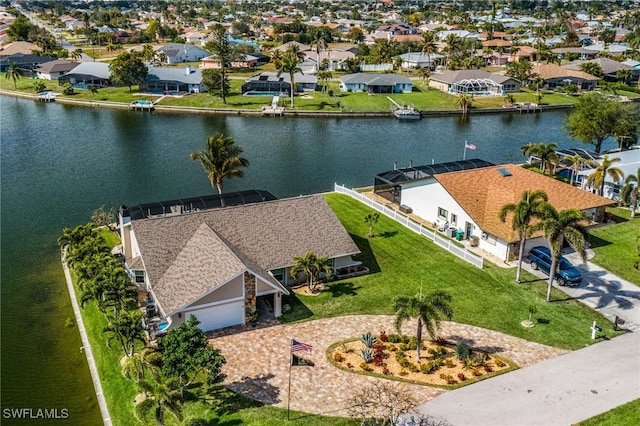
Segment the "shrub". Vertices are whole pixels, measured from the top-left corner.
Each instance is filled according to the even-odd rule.
[[[493,367],[489,364],[484,364],[483,366],[484,370],[488,373],[493,372]]]
[[[373,361],[374,365],[379,367],[384,365],[385,364],[382,357],[378,356],[374,356]]]
[[[389,369],[385,366],[384,368],[383,366],[383,371],[381,372],[385,375],[392,375],[392,374]]]
[[[409,336],[403,335],[402,334],[401,339],[402,343],[407,344],[411,341],[410,340]]]
[[[458,382],[453,377],[453,376],[447,374],[441,373],[439,377],[444,380],[449,384],[454,384]]]
[[[403,369],[404,370],[401,370],[398,374],[401,376],[407,376],[408,374],[408,372],[407,371]]]
[[[482,376],[482,372],[476,368],[473,368],[472,372],[473,376],[480,377],[478,376]]]
[[[463,373],[458,373],[457,378],[458,376],[458,379],[462,382],[468,379],[467,378]]]
[[[388,337],[388,341],[391,343],[400,343],[402,339],[400,335],[396,334],[390,334]]]
[[[406,368],[410,365],[411,365],[411,362],[406,358],[401,358],[398,362],[401,367]]]
[[[417,339],[415,336],[412,336],[408,344],[410,350],[414,350],[416,349],[418,344]]]
[[[369,332],[361,336],[360,340],[367,348],[371,348],[377,341],[377,338],[370,333]]]
[[[379,340],[382,342],[388,342],[389,340],[388,336],[387,336],[385,331],[383,330],[381,330],[379,336]]]
[[[413,363],[409,363],[407,366],[408,370],[413,373],[415,373],[419,372],[419,368],[414,364]]]
[[[483,366],[486,362],[486,360],[484,354],[480,353],[475,353],[472,358],[473,362],[473,365],[479,367]]]
[[[35,92],[41,92],[46,90],[46,84],[42,81],[36,81],[33,86]]]
[[[442,359],[449,352],[442,346],[438,346],[435,348],[429,348],[428,353],[432,355],[435,359]]]
[[[339,352],[335,352],[333,358],[335,362],[340,363],[345,359]]]
[[[342,343],[341,348],[343,353],[351,353],[353,352],[353,348],[352,348],[346,344],[348,343]]]
[[[66,83],[63,87],[63,94],[68,96],[71,95],[75,94],[75,91],[73,87],[70,83]]]
[[[367,363],[363,362],[360,363],[360,368],[365,371],[369,372],[373,371],[373,368],[368,365]]]
[[[349,361],[346,365],[347,368],[352,369],[353,367],[353,363],[352,365]]]
[[[495,362],[496,366],[500,367],[501,368],[506,366],[506,362],[505,364],[502,360],[498,359],[496,359]]]
[[[468,358],[470,353],[469,348],[469,346],[463,343],[460,343],[455,346],[455,356],[460,360],[464,361]]]
[[[371,362],[373,357],[373,353],[371,349],[370,348],[366,348],[361,350],[361,356],[364,362],[367,363]]]
[[[474,362],[472,358],[468,358],[464,360],[464,368],[468,370],[470,370],[474,368],[475,367]]]
[[[450,342],[443,337],[439,336],[434,340],[434,344],[435,343],[440,346],[446,346],[450,344]]]
[[[445,362],[445,366],[448,368],[453,368],[455,367],[455,363],[450,359],[446,359]]]

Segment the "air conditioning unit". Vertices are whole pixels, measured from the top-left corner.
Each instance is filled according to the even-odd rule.
[[[484,232],[481,234],[481,238],[484,240],[487,240],[488,238],[488,233]]]

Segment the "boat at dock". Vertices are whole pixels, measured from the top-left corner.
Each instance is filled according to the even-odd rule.
[[[387,97],[392,104],[393,104],[392,108],[392,112],[397,119],[402,120],[421,120],[421,113],[415,108],[409,105],[401,105],[392,100],[391,98]]]

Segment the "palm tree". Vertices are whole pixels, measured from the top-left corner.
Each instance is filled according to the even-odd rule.
[[[428,66],[431,71],[433,65],[431,62],[431,55],[437,53],[438,49],[437,38],[436,33],[432,32],[426,32],[422,34],[422,39],[420,43],[420,53],[427,55],[428,61]]]
[[[73,60],[80,60],[82,57],[82,53],[83,53],[82,49],[77,48],[72,51],[71,50],[70,57]]]
[[[244,174],[240,167],[246,167],[250,164],[248,160],[239,156],[243,153],[243,148],[236,144],[233,138],[225,136],[223,133],[216,133],[208,138],[205,148],[201,149],[200,152],[192,152],[190,156],[192,160],[199,160],[207,174],[212,187],[217,189],[220,195],[223,191],[223,182],[225,178],[239,177],[243,177]],[[221,199],[222,205],[224,206],[223,200]]]
[[[17,89],[17,81],[21,76],[21,74],[18,63],[15,62],[11,62],[7,70],[5,75],[6,79],[13,79],[14,89]]]
[[[452,299],[451,295],[443,291],[436,291],[424,296],[421,292],[414,297],[401,296],[396,299],[394,305],[395,319],[394,323],[396,328],[399,332],[403,322],[411,318],[417,318],[417,329],[416,336],[417,342],[416,355],[416,359],[419,363],[422,337],[422,327],[424,325],[430,337],[433,339],[436,331],[440,326],[440,322],[443,317],[449,320],[453,317],[453,311],[449,303]]]
[[[280,65],[278,69],[278,77],[283,73],[287,73],[289,75],[290,79],[291,109],[294,107],[294,93],[296,89],[294,76],[297,72],[302,73],[300,66],[301,61],[298,52],[299,50],[296,44],[285,52],[280,62]]]
[[[141,401],[137,403],[135,409],[136,415],[141,421],[145,420],[149,412],[153,411],[155,420],[159,426],[165,426],[164,416],[166,411],[174,415],[178,421],[182,421],[182,399],[179,389],[179,380],[176,378],[170,378],[158,377],[157,379],[151,380],[143,379],[138,381],[138,386],[147,397]]]
[[[624,84],[628,84],[629,78],[630,80],[633,74],[633,73],[631,69],[619,69],[616,73],[616,77],[620,82],[621,80]]]
[[[326,94],[327,90],[328,81],[330,81],[333,77],[333,75],[331,71],[321,71],[316,74],[318,81],[323,82],[325,82],[324,83],[322,87],[322,92]]]
[[[570,185],[573,185],[577,174],[582,168],[581,166],[584,164],[589,165],[593,164],[592,160],[584,158],[577,154],[571,155],[573,156],[565,155],[563,158],[564,161],[570,161],[571,163],[572,173],[570,181]]]
[[[628,174],[625,180],[625,185],[622,187],[620,197],[623,202],[629,201],[631,211],[630,215],[632,218],[635,217],[635,212],[637,208],[639,194],[640,178],[640,167],[635,174]]]
[[[162,354],[159,352],[151,348],[145,348],[138,352],[134,353],[133,356],[125,358],[122,364],[122,373],[125,378],[132,379],[136,381],[142,380],[147,378],[147,373],[151,373],[151,377],[158,378],[160,374],[160,370],[162,359]]]
[[[511,203],[502,206],[499,212],[499,217],[502,222],[506,221],[507,215],[512,215],[512,230],[517,231],[520,239],[520,244],[516,278],[516,282],[520,283],[522,263],[526,241],[527,238],[530,234],[529,229],[532,219],[537,219],[542,220],[546,211],[546,205],[548,198],[546,192],[539,190],[533,191],[524,191],[521,196],[520,200],[517,204]]]
[[[582,211],[575,209],[571,209],[563,210],[559,212],[550,205],[546,205],[545,220],[532,226],[532,231],[539,230],[543,230],[550,246],[552,262],[550,268],[547,294],[546,301],[550,302],[552,285],[555,276],[559,260],[565,241],[585,260],[586,256],[585,248],[586,244],[587,232],[582,223],[588,220],[588,216]]]
[[[316,39],[313,41],[311,45],[316,54],[317,63],[316,64],[316,71],[320,71],[320,52],[326,50],[328,45],[324,38],[323,39],[322,34],[319,30],[316,35]]]
[[[108,345],[115,339],[121,347],[126,357],[133,356],[136,342],[145,343],[145,337],[142,325],[142,312],[138,310],[134,311],[125,311],[117,318],[111,318],[109,323],[104,327],[103,332],[108,335]]]
[[[320,273],[324,273],[327,278],[331,274],[332,270],[331,266],[329,266],[327,257],[318,257],[314,252],[307,252],[303,257],[294,257],[294,266],[291,267],[290,274],[292,278],[297,279],[299,274],[304,274],[309,290],[313,293],[315,293],[315,284],[319,278]]]
[[[595,169],[587,179],[587,184],[598,189],[600,195],[604,194],[605,179],[608,175],[615,183],[618,183],[624,179],[624,174],[622,170],[617,167],[613,167],[613,164],[621,161],[620,158],[610,158],[606,153],[601,162]]]
[[[457,101],[458,105],[462,111],[462,115],[466,115],[471,107],[472,107],[473,97],[465,93],[464,93],[457,95]]]
[[[553,173],[552,166],[558,162],[559,158],[556,152],[558,145],[552,142],[548,144],[542,143],[529,143],[521,147],[521,150],[524,156],[528,157],[533,156],[537,157],[540,160],[541,170],[544,175],[545,170],[548,169],[550,177]]]
[[[370,238],[374,236],[373,231],[374,224],[375,225],[378,221],[380,216],[378,212],[374,212],[376,213],[371,213],[366,216],[365,219],[365,223],[369,225],[369,230],[368,237],[371,237]]]

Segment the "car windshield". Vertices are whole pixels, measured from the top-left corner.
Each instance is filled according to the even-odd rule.
[[[573,267],[573,265],[565,259],[561,258],[559,268],[562,270],[572,269]]]

